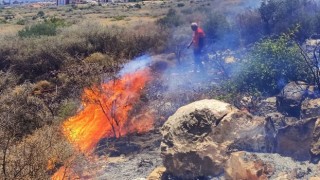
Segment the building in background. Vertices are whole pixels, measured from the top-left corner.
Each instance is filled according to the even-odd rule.
[[[59,5],[75,4],[84,3],[89,3],[93,2],[100,3],[109,3],[107,2],[116,3],[125,3],[130,1],[128,0],[56,0],[56,4]]]
[[[70,4],[70,0],[56,0],[56,4],[59,5],[65,5]]]

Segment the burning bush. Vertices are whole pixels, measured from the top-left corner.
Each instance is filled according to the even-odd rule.
[[[149,115],[138,117],[136,123],[134,116],[129,118],[129,114],[133,107],[137,102],[141,92],[146,83],[150,78],[149,71],[147,70],[142,70],[132,73],[126,74],[120,79],[112,80],[107,83],[101,85],[101,87],[94,87],[86,89],[83,96],[83,105],[84,109],[77,115],[71,118],[64,123],[64,128],[65,134],[71,142],[75,144],[82,152],[88,152],[92,151],[101,139],[107,137],[120,137],[126,134],[134,132],[143,132],[152,128],[153,122],[153,118]],[[130,118],[132,118],[132,123]]]

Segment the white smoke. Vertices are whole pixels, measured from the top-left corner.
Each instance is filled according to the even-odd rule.
[[[119,76],[123,76],[124,74],[131,73],[135,72],[144,68],[148,66],[151,62],[151,57],[148,55],[143,55],[139,57],[138,57],[133,60],[132,60],[126,64],[124,66],[120,71],[118,74]]]

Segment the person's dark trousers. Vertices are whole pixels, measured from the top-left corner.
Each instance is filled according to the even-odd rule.
[[[197,72],[198,69],[202,72],[206,71],[205,70],[201,60],[202,53],[202,49],[198,48],[194,48],[194,63],[195,63],[194,67],[194,71]]]

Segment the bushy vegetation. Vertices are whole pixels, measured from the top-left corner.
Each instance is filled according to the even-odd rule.
[[[18,32],[18,35],[21,37],[46,36],[52,36],[56,35],[58,26],[59,27],[62,27],[66,25],[64,21],[64,20],[53,17],[41,23],[36,24],[29,27],[29,26],[26,27],[22,30]]]
[[[181,25],[182,23],[183,25],[183,21],[181,17],[177,12],[175,9],[169,9],[169,10],[165,17],[161,18],[158,21],[157,19],[157,24],[164,28],[168,28],[177,27]]]
[[[287,36],[283,35],[278,38],[274,39],[269,38],[265,39],[260,42],[256,43],[242,64],[241,70],[234,81],[235,85],[238,90],[246,92],[260,92],[270,94],[275,94],[279,92],[288,82],[293,81],[299,81],[312,82],[312,74],[307,64],[304,59],[298,46]]]
[[[232,22],[230,20],[225,23],[226,15],[214,13],[206,18],[208,19],[212,18],[211,22],[207,20],[208,26],[211,28],[207,30],[207,33],[214,33],[219,26],[225,27],[229,27],[229,33],[233,34],[231,37],[239,42],[234,44],[246,45],[251,44],[267,36],[279,35],[288,32],[288,30],[294,28],[299,24],[300,28],[296,34],[295,38],[301,43],[307,38],[316,33],[320,33],[319,28],[319,17],[320,11],[316,2],[307,0],[267,0],[262,2],[260,7],[256,9],[249,9],[238,13]],[[211,23],[214,26],[210,26]],[[188,10],[191,12],[195,12]],[[228,41],[230,41],[229,37]]]
[[[230,33],[230,27],[229,23],[228,23],[225,15],[218,13],[210,13],[206,15],[206,20],[203,25],[203,28],[206,33],[206,38],[208,42],[209,43],[213,43],[217,41],[222,39],[226,34]]]

